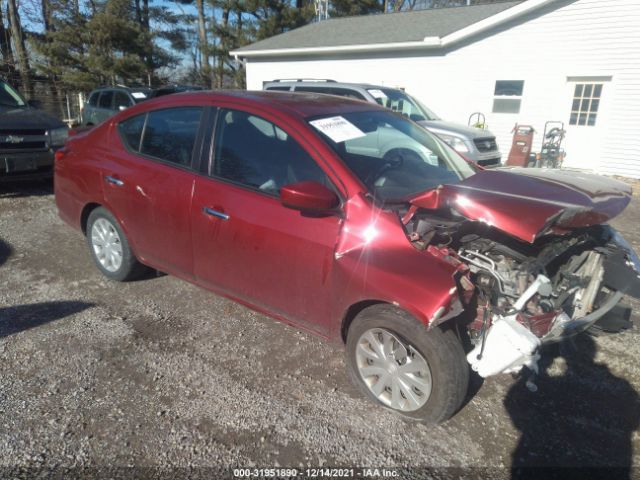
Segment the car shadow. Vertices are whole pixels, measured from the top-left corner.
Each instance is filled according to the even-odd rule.
[[[53,180],[51,179],[30,180],[10,179],[12,180],[0,179],[0,198],[14,198],[38,196],[45,196],[53,194]]]
[[[12,247],[1,238],[0,239],[0,266],[2,266],[9,259],[13,252],[13,251]]]
[[[96,304],[79,301],[52,301],[38,303],[4,307],[0,307],[0,339],[4,338],[17,333],[55,321],[85,310],[94,306]]]
[[[624,379],[616,376],[603,364],[595,362],[597,347],[593,338],[586,333],[562,344],[551,347],[541,362],[541,374],[536,381],[538,389],[536,393],[531,393],[526,387],[527,375],[523,375],[511,388],[504,400],[504,404],[515,426],[521,433],[518,445],[512,454],[511,479],[544,478],[631,478],[633,451],[632,437],[640,422],[640,397],[631,384]],[[564,358],[564,372],[558,374],[556,369],[550,370],[551,365],[556,358]]]

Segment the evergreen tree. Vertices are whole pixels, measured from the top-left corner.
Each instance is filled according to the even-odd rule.
[[[331,0],[330,15],[332,17],[349,16],[371,14],[384,12],[384,8],[385,2],[378,0]]]

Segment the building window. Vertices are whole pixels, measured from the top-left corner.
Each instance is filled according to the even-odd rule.
[[[600,83],[577,83],[575,86],[569,123],[570,125],[587,126],[595,126],[603,85]]]
[[[493,108],[493,113],[510,113],[512,114],[520,112],[521,103],[524,85],[524,80],[497,80],[495,86]]]

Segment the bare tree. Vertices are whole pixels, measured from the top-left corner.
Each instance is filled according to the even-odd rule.
[[[0,53],[2,56],[3,63],[6,69],[6,73],[11,77],[15,70],[14,58],[13,57],[11,45],[10,29],[5,28],[4,20],[3,15],[2,7],[0,4]]]
[[[15,0],[7,0],[7,14],[8,14],[12,40],[17,57],[20,76],[22,85],[22,91],[28,99],[32,99],[32,85],[31,81],[29,60],[25,45],[24,36]]]
[[[210,60],[210,56],[207,31],[205,17],[204,0],[196,0],[196,4],[198,17],[198,41],[201,60],[201,64],[200,67],[202,72],[202,76],[213,88],[213,78],[209,78],[211,75]]]

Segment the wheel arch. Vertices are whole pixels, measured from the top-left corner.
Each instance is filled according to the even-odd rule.
[[[374,305],[388,305],[406,313],[410,315],[420,323],[427,327],[427,329],[438,327],[443,330],[452,329],[456,329],[457,321],[464,312],[462,311],[436,322],[430,322],[428,318],[421,312],[416,310],[410,305],[402,305],[395,301],[391,301],[376,299],[360,300],[348,307],[342,318],[339,331],[342,342],[346,344],[347,334],[350,326],[353,321],[363,310]]]
[[[88,219],[92,211],[99,207],[104,206],[96,202],[87,203],[83,208],[81,212],[80,221],[80,225],[82,233],[86,235]]]
[[[388,304],[390,303],[380,300],[375,300],[371,299],[369,300],[363,300],[353,304],[347,309],[342,318],[340,329],[340,338],[342,342],[346,344],[347,334],[350,326],[352,322],[357,316],[361,312],[365,309],[373,305],[380,304]]]

